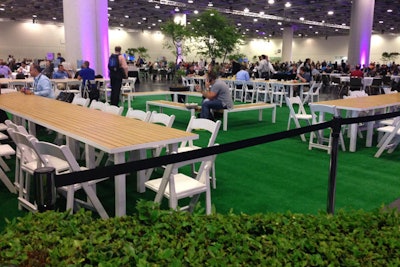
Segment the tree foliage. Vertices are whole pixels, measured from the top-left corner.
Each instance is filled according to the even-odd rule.
[[[197,48],[200,54],[210,58],[217,58],[226,57],[227,54],[232,53],[240,42],[240,35],[234,26],[234,24],[216,10],[206,10],[199,15],[198,19],[192,22],[192,30],[193,28],[192,36],[199,40],[199,44]]]
[[[170,39],[165,42],[164,45],[167,48],[171,50],[176,57],[176,61],[174,62],[178,63],[179,57],[185,54],[186,51],[182,43],[183,43],[184,39],[190,35],[190,34],[187,29],[186,26],[176,23],[172,20],[169,20],[163,24],[161,28],[161,32],[166,36],[170,38]]]

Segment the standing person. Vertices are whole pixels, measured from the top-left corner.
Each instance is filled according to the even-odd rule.
[[[46,75],[42,74],[40,70],[41,70],[39,65],[35,64],[31,64],[30,69],[30,74],[34,79],[33,94],[40,96],[51,98],[55,97],[51,81],[49,79]]]
[[[264,78],[265,80],[269,80],[272,75],[270,74],[276,73],[275,69],[274,68],[270,62],[267,56],[263,54],[262,56],[261,54],[261,60],[259,64],[261,78]]]
[[[111,89],[111,103],[109,104],[113,105],[118,106],[119,104],[120,93],[123,79],[124,78],[128,77],[128,67],[125,59],[121,54],[121,47],[116,45],[115,49],[115,53],[110,56],[108,65],[110,77]]]
[[[210,71],[207,75],[205,86],[209,90],[201,90],[201,86],[196,86],[196,91],[201,91],[202,95],[203,95],[204,99],[202,103],[202,108],[201,112],[200,117],[203,118],[214,120],[213,116],[210,109],[231,109],[233,106],[232,96],[231,95],[228,87],[224,81],[217,79],[218,75],[215,71]]]
[[[64,59],[61,55],[61,53],[57,53],[57,59],[59,64],[63,64],[61,63],[65,62],[65,57]]]

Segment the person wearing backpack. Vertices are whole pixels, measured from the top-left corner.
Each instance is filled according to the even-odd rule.
[[[121,47],[116,45],[115,49],[115,53],[110,56],[108,65],[111,87],[111,100],[110,104],[113,105],[117,106],[119,105],[119,101],[122,83],[122,80],[127,77],[128,77],[128,68],[127,63],[125,59],[121,54]]]

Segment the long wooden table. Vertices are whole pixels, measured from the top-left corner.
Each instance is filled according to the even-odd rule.
[[[333,100],[311,103],[310,105],[316,104],[323,105],[329,105],[336,106],[337,109],[351,111],[351,117],[358,117],[361,112],[370,112],[370,115],[374,115],[376,110],[380,110],[395,106],[400,105],[400,96],[399,92],[394,94],[388,94],[372,96],[364,97],[341,99]],[[357,138],[358,124],[350,124],[350,144],[349,151],[354,152],[356,151],[356,144]],[[367,127],[367,131],[366,146],[371,148],[372,144],[373,127],[374,122],[369,122]]]
[[[145,158],[146,150],[153,147],[166,145],[170,146],[171,151],[176,151],[179,143],[183,141],[198,139],[198,135],[179,130],[107,113],[83,107],[60,101],[32,95],[25,95],[21,93],[9,93],[11,94],[0,95],[0,108],[15,115],[23,118],[30,122],[30,128],[38,124],[63,134],[67,137],[83,142],[86,147],[86,163],[88,168],[95,168],[94,149],[96,148],[114,155],[115,164],[125,163],[125,152],[132,151],[139,151],[139,158]],[[115,204],[116,216],[121,216],[126,214],[126,174],[115,176]],[[146,178],[145,171],[140,171],[138,175],[138,189],[140,192],[144,191],[144,183]]]

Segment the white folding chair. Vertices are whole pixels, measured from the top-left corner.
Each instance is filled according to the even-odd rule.
[[[6,163],[4,162],[3,157],[9,157],[16,154],[15,150],[9,145],[7,144],[0,144],[0,179],[3,183],[8,189],[11,193],[16,193],[16,190],[13,184],[5,173],[5,172],[10,171],[10,169]]]
[[[192,132],[196,130],[203,130],[208,132],[210,136],[206,147],[210,147],[215,145],[215,142],[221,125],[221,121],[219,120],[215,122],[210,120],[201,118],[197,118],[193,116],[190,120],[188,126],[186,130],[188,132]],[[196,145],[198,142],[195,143],[191,140],[187,142],[182,142],[178,149],[178,153],[185,152],[202,148],[202,146]],[[216,188],[216,178],[215,163],[213,163],[212,170],[212,174],[211,178],[213,182],[213,188]],[[192,168],[192,172],[195,173],[195,169],[193,164]]]
[[[384,151],[384,150],[388,150],[388,153],[392,153],[398,145],[400,141],[400,117],[396,117],[395,119],[394,117],[392,124],[377,128],[377,131],[384,134],[382,138],[380,140],[377,146],[379,148],[374,157],[378,158],[378,156],[379,158]]]
[[[79,95],[80,94],[75,94],[72,102],[71,103],[79,106],[88,107],[90,102],[90,99],[88,98],[84,98]]]
[[[271,83],[271,104],[274,103],[279,104],[280,107],[282,107],[284,97],[286,96],[286,90],[284,85],[283,84],[275,83]]]
[[[82,81],[67,81],[66,83],[66,87],[65,91],[68,92],[70,92],[76,94],[81,94]]]
[[[267,103],[268,100],[270,95],[270,84],[265,82],[260,82],[256,81],[255,83],[254,81],[254,89],[256,92],[256,102],[262,102]]]
[[[286,104],[289,108],[290,113],[289,114],[287,129],[288,130],[290,129],[291,121],[293,120],[295,124],[296,128],[301,128],[300,122],[298,121],[303,120],[304,120],[309,124],[311,124],[312,116],[311,114],[307,114],[305,110],[302,102],[299,96],[295,96],[297,97],[285,97],[285,100]],[[303,142],[307,142],[304,134],[300,134],[301,138]],[[298,105],[297,113],[295,110],[294,105]]]
[[[107,103],[105,103],[103,110],[105,112],[117,115],[121,115],[124,109],[124,107],[122,106],[118,107],[118,106],[111,105]]]
[[[323,83],[321,82],[312,82],[310,87],[303,100],[303,105],[310,102],[313,103],[314,101],[315,96],[316,98],[318,103],[319,99],[320,91],[322,87]]]
[[[130,77],[132,78],[123,79],[121,89],[121,95],[122,103],[129,99],[123,95],[126,93],[130,93],[135,92],[135,87],[136,77]]]
[[[95,185],[99,182],[106,180],[107,178],[102,179],[94,180],[87,182],[65,186],[58,188],[58,191],[62,194],[67,197],[67,202],[66,209],[73,211],[74,209],[74,203],[77,203],[94,210],[98,212],[102,219],[108,218],[108,215],[97,196],[95,189]],[[88,169],[85,167],[80,167],[73,155],[68,146],[63,145],[59,146],[46,142],[39,141],[36,139],[30,139],[31,143],[41,162],[44,166],[51,167],[55,167],[51,162],[47,161],[47,157],[51,156],[52,157],[68,163],[69,168],[61,173],[72,172],[76,172]],[[75,192],[81,189],[83,189],[90,202],[78,199],[75,198]]]
[[[323,129],[316,132],[310,132],[309,149],[316,148],[327,150],[327,153],[330,154],[332,146],[331,127],[327,129]],[[318,124],[326,121],[325,120],[326,114],[330,114],[332,116],[338,116],[338,112],[335,106],[321,105],[314,104],[310,106],[312,117],[312,124]],[[343,151],[345,151],[345,147],[342,132],[340,132],[339,138],[339,142]],[[326,137],[326,130],[328,130],[329,137]]]
[[[55,167],[56,173],[60,173],[69,169],[68,163],[64,160],[54,156],[50,154],[40,157],[35,149],[32,144],[32,141],[38,141],[34,136],[23,133],[23,130],[18,132],[11,128],[9,128],[8,131],[16,140],[16,144],[21,154],[19,181],[18,187],[19,189],[19,195],[18,199],[19,203],[19,208],[24,207],[29,210],[34,212],[37,211],[37,207],[30,199],[30,178],[38,167],[46,166],[50,166]],[[18,126],[19,129],[22,126]]]
[[[254,102],[255,94],[256,96],[256,91],[254,83],[251,81],[247,81],[246,84],[244,91],[244,95],[243,99],[247,104],[247,102],[252,103]]]
[[[154,110],[151,114],[150,119],[147,121],[151,123],[163,125],[163,126],[171,128],[175,119],[175,115],[168,115],[163,113],[159,113],[155,111]],[[158,146],[152,149],[153,153],[153,157],[156,157],[160,155],[163,147],[162,146]]]
[[[89,108],[98,110],[103,111],[105,109],[106,103],[104,103],[100,101],[92,100],[89,106]]]
[[[149,121],[151,114],[151,112],[149,111],[145,112],[145,111],[129,108],[125,116],[129,118],[131,118],[141,120],[147,122]]]
[[[236,101],[243,102],[244,92],[246,89],[247,85],[245,81],[237,80],[236,79],[233,83],[234,85],[233,96],[233,100]]]
[[[206,157],[190,160],[168,165],[165,169],[163,176],[160,178],[152,179],[146,182],[145,181],[145,186],[157,193],[155,198],[155,202],[160,203],[163,197],[169,198],[169,207],[176,210],[178,207],[178,200],[186,198],[191,198],[190,204],[179,209],[182,210],[187,210],[192,213],[199,199],[200,194],[205,193],[206,211],[207,215],[211,214],[211,193],[209,181],[209,172],[215,160],[215,155]],[[183,173],[174,173],[174,170],[187,165],[193,165],[198,162],[202,162],[195,177],[189,176]]]

